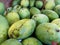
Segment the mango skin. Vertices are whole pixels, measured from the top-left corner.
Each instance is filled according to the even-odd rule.
[[[8,35],[7,37],[8,33],[8,29],[9,27],[7,19],[1,15],[0,16],[0,44],[7,39]]]
[[[22,45],[18,40],[14,39],[9,39],[5,41],[0,45]]]
[[[6,16],[7,21],[8,19],[9,25],[11,25],[16,22],[20,20],[20,18],[18,14],[19,13],[13,12],[8,13]]]
[[[60,17],[60,5],[57,5],[54,9],[54,10]]]
[[[36,24],[36,22],[34,20],[30,19],[23,19],[13,24],[10,28],[8,32],[9,37],[11,38],[20,39],[24,39],[30,36],[34,31]],[[12,32],[13,32],[13,33],[12,34]]]
[[[36,14],[32,16],[32,19],[36,21],[37,24],[48,23],[49,21],[49,19],[46,15],[42,14]]]
[[[42,43],[40,41],[33,37],[30,37],[22,41],[22,44],[24,45],[28,45],[26,44],[31,45],[42,45]]]
[[[30,18],[30,11],[26,8],[21,8],[19,12],[19,14],[22,20],[23,19]]]
[[[53,20],[59,18],[59,16],[55,11],[49,10],[42,10],[42,13],[49,17],[50,20]]]
[[[52,45],[52,41],[53,42],[59,43],[60,41],[60,35],[59,37],[60,33],[59,30],[60,30],[59,26],[55,24],[51,23],[46,23],[42,24],[38,25],[38,26],[35,33],[36,33],[36,37],[43,42],[43,43]]]
[[[34,7],[33,7],[29,9],[31,10],[30,11],[31,15],[38,14],[42,13],[41,12],[38,8]]]
[[[21,3],[20,3],[22,7],[28,7],[29,5],[29,0],[21,0]]]
[[[55,2],[52,0],[49,1],[48,0],[45,6],[45,9],[50,10],[52,10],[55,6]]]
[[[37,8],[42,8],[43,4],[43,2],[41,1],[36,1],[35,5],[36,5]]]
[[[1,1],[0,4],[0,15],[3,15],[5,11],[5,7],[3,3]]]
[[[60,18],[58,19],[56,19],[51,22],[52,23],[57,24],[60,28]]]

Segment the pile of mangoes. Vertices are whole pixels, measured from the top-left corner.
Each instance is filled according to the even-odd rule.
[[[13,0],[12,5],[11,7],[7,8],[7,10],[5,10],[5,7],[3,3],[1,1],[0,4],[0,45],[53,45],[55,42],[56,45],[60,45],[60,0],[45,0],[45,4],[42,0]]]

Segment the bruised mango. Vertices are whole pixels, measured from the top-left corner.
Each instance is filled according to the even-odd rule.
[[[34,29],[36,25],[35,21],[31,19],[24,19],[22,20],[21,20],[13,24],[10,28],[8,32],[9,37],[12,38],[19,39],[23,39],[29,37],[34,31]]]

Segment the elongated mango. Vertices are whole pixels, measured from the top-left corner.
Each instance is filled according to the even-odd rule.
[[[7,21],[6,18],[1,15],[0,16],[0,44],[7,39],[8,31],[9,26]]]
[[[34,31],[34,29],[36,25],[35,21],[31,19],[24,19],[22,20],[21,20],[13,24],[10,28],[8,32],[9,37],[12,38],[19,39],[23,39],[29,37]]]

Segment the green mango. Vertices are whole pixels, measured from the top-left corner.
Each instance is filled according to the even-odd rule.
[[[21,18],[21,19],[30,18],[30,11],[26,8],[21,8],[19,12],[19,14]]]
[[[20,19],[19,15],[15,12],[11,12],[9,13],[5,16],[9,23],[11,25],[16,22],[20,20]]]
[[[8,32],[7,32],[9,27],[8,23],[6,19],[6,18],[1,15],[0,16],[0,44],[7,39],[7,36]]]
[[[43,4],[43,2],[41,1],[36,1],[35,6],[38,8],[42,8]]]
[[[33,7],[35,3],[35,0],[31,0],[29,1],[30,3],[30,7]]]
[[[59,18],[59,16],[55,11],[49,10],[43,10],[42,13],[48,16],[50,20],[53,20]]]
[[[57,5],[60,5],[60,0],[55,0],[55,4]]]
[[[54,10],[60,17],[60,5],[57,5],[54,9]]]
[[[9,29],[8,34],[10,38],[20,39],[24,39],[30,36],[34,31],[36,24],[34,20],[30,19],[22,19],[22,20],[15,22]]]
[[[31,45],[42,45],[42,43],[40,41],[33,37],[30,37],[22,41],[22,44],[24,45],[28,45],[26,44]]]
[[[52,23],[57,24],[60,28],[60,18],[58,19],[56,19],[51,22]]]
[[[5,7],[3,3],[1,1],[0,4],[0,15],[3,15],[5,11]]]
[[[46,15],[42,14],[36,14],[32,16],[32,19],[36,21],[38,23],[36,24],[48,23],[49,21],[49,19]]]
[[[47,44],[51,44],[52,45],[52,41],[53,42],[59,43],[60,41],[60,27],[58,25],[51,23],[45,23],[38,25],[35,32],[37,38],[43,42],[43,43]]]
[[[48,0],[45,6],[45,9],[50,10],[54,8],[55,6],[55,2],[52,0],[49,1]]]
[[[21,0],[21,6],[24,7],[28,7],[29,5],[29,0]]]
[[[36,14],[40,14],[41,12],[38,8],[34,7],[33,6],[30,10],[30,12],[32,15]]]
[[[12,5],[13,6],[15,6],[19,4],[21,0],[13,0]]]
[[[5,41],[0,45],[22,45],[21,42],[17,41],[19,40],[13,39],[9,39]]]

